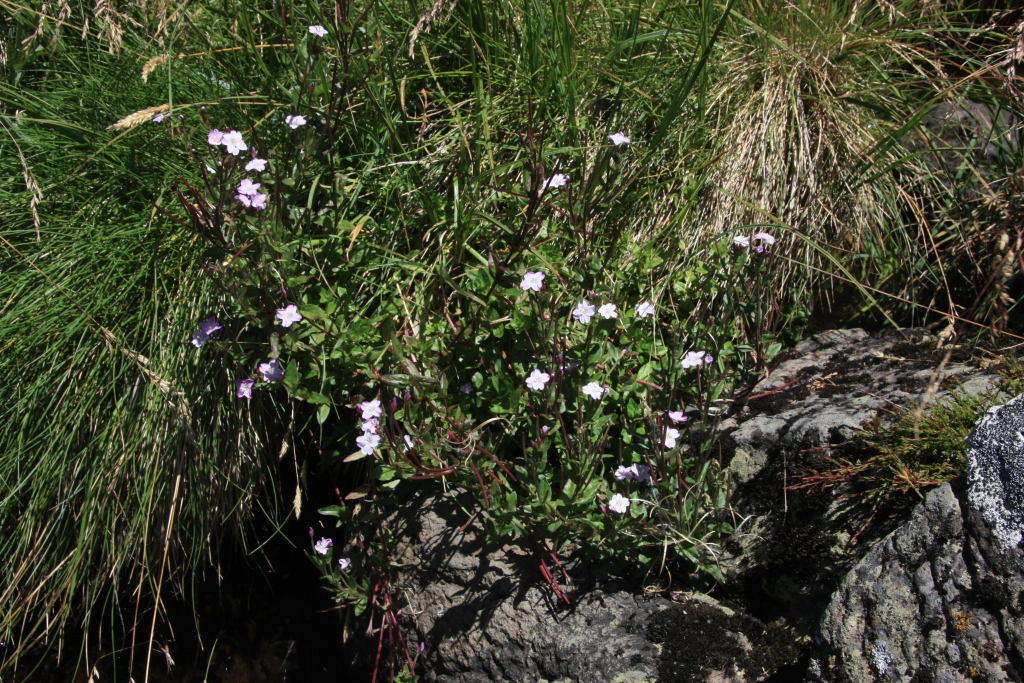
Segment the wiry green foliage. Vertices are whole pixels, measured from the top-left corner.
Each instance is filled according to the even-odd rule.
[[[263,465],[268,448],[259,410],[241,410],[231,398],[232,358],[188,343],[198,321],[219,312],[219,294],[206,275],[192,233],[161,218],[154,205],[169,200],[172,176],[182,172],[180,161],[167,146],[134,130],[118,136],[103,130],[115,120],[153,102],[152,96],[168,88],[116,77],[138,68],[133,54],[110,55],[93,39],[66,35],[46,46],[47,52],[19,64],[1,85],[0,200],[4,206],[0,250],[0,368],[9,379],[0,386],[0,551],[5,559],[0,573],[0,639],[8,643],[6,665],[41,638],[53,639],[66,618],[78,624],[108,588],[148,603],[165,583],[216,559],[220,537],[242,530],[251,516],[253,497],[272,471]],[[38,229],[34,224],[20,156],[10,153],[16,144],[42,189]],[[148,623],[139,625],[140,642],[148,637]]]

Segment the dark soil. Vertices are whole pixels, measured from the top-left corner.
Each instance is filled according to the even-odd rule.
[[[322,578],[300,549],[279,537],[255,556],[248,556],[240,550],[223,553],[220,581],[213,573],[196,581],[186,595],[174,595],[165,586],[164,601],[167,618],[157,620],[149,679],[153,683],[296,683],[346,679],[340,658],[341,626],[333,601],[322,587]],[[87,683],[94,667],[100,681],[143,681],[151,611],[143,606],[131,675],[129,671],[131,633],[126,628],[133,616],[134,601],[125,601],[119,613],[103,615],[101,629],[91,628],[86,642],[81,632],[67,634],[59,661],[54,647],[24,658],[8,682]],[[290,530],[298,543],[307,542],[308,533],[297,527]],[[88,642],[88,666],[79,653]],[[118,640],[111,643],[112,623]]]
[[[733,675],[741,670],[757,680],[775,683],[802,681],[807,660],[792,643],[794,638],[785,627],[776,623],[766,624],[755,618],[740,614],[727,615],[719,609],[697,600],[672,606],[652,616],[648,625],[647,637],[651,642],[662,644],[659,666],[660,683],[689,683],[702,680],[711,672],[718,671]],[[750,643],[750,649],[744,648],[739,633]]]

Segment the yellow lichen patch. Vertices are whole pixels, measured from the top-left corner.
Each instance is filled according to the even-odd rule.
[[[968,629],[970,625],[969,616],[965,613],[960,613],[955,616],[956,628],[961,631]]]

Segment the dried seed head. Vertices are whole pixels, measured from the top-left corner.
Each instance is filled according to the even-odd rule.
[[[168,112],[171,107],[167,104],[147,108],[128,115],[107,128],[107,130],[127,130],[150,120],[155,116]]]
[[[169,62],[170,56],[168,55],[159,55],[149,59],[145,64],[142,70],[142,75],[141,75],[143,82],[148,82],[149,75],[157,68],[165,65]]]

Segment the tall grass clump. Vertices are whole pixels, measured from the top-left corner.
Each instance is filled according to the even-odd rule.
[[[269,434],[261,411],[240,412],[228,396],[230,358],[190,344],[191,332],[210,315],[221,315],[220,293],[206,275],[206,265],[192,233],[162,218],[157,207],[173,198],[172,180],[183,172],[180,159],[159,135],[146,135],[153,112],[132,127],[106,132],[108,126],[166,98],[170,86],[181,99],[203,99],[211,93],[203,79],[176,78],[148,86],[136,77],[142,41],[128,32],[119,51],[81,26],[90,17],[66,15],[62,31],[26,9],[9,21],[4,38],[8,56],[0,89],[0,201],[3,205],[0,253],[0,367],[9,379],[0,388],[0,554],[0,641],[7,643],[0,670],[15,666],[25,650],[40,642],[60,645],[64,625],[89,626],[92,607],[112,599],[143,615],[190,572],[217,562],[221,538],[243,530],[251,518],[254,498],[274,471],[265,465]],[[138,644],[145,643],[151,634],[148,617],[131,629]],[[226,327],[217,341],[238,331]]]
[[[922,125],[939,107],[976,98],[1007,107],[1007,89],[993,86],[983,77],[1009,37],[974,24],[974,14],[939,9],[928,3],[789,2],[752,0],[735,9],[720,40],[721,60],[710,85],[714,116],[713,148],[718,155],[701,208],[703,228],[718,234],[747,223],[786,226],[791,238],[781,250],[792,265],[779,271],[779,287],[788,290],[791,305],[799,307],[820,296],[826,305],[833,296],[821,284],[846,281],[845,292],[866,294],[865,303],[895,312],[903,322],[933,321],[943,314],[956,316],[982,286],[974,276],[968,286],[954,275],[958,268],[988,260],[986,239],[1000,240],[1001,227],[988,231],[989,238],[977,239],[977,219],[959,209],[971,167],[952,169],[930,162],[936,152],[918,140],[935,137],[935,130]],[[1006,198],[1016,195],[1006,182],[986,190],[990,207],[997,194]],[[991,314],[983,314],[981,323],[995,322]],[[997,278],[1004,290],[1008,277]]]

